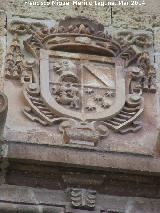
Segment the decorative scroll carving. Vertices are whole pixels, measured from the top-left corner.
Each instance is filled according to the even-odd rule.
[[[132,94],[134,95],[129,95],[123,108],[120,112],[120,113],[106,122],[107,126],[123,134],[129,132],[135,132],[142,128],[142,126],[141,122],[139,122],[135,121],[137,117],[139,117],[142,113],[144,108],[143,104],[143,100],[141,98],[139,94]]]
[[[143,52],[138,59],[138,65],[142,71],[143,73],[142,83],[142,87],[144,92],[148,92],[155,93],[156,91],[156,81],[155,83],[156,78],[156,74],[155,69],[151,64],[149,54],[148,52]]]
[[[145,92],[155,93],[156,91],[156,80],[155,82],[156,76],[156,72],[154,67],[151,63],[149,53],[147,50],[147,48],[151,47],[152,43],[151,42],[151,37],[145,34],[142,34],[134,35],[134,33],[123,31],[125,32],[119,32],[116,37],[115,39],[120,43],[122,50],[121,54],[120,55],[125,61],[126,67],[128,67],[131,65],[137,65],[135,66],[139,68],[139,71],[136,71],[138,76],[140,77],[139,82],[141,86],[141,89]],[[132,75],[134,79],[136,78],[136,74],[135,71]]]
[[[43,28],[43,29],[47,27],[46,25],[39,22],[34,22],[30,23],[23,21],[13,20],[15,21],[12,21],[9,27],[8,31],[13,34],[23,35],[27,34],[31,34],[35,32],[39,29]]]
[[[104,26],[96,22],[83,17],[79,17],[73,18],[69,17],[60,21],[58,26],[50,28],[39,23],[11,22],[10,31],[14,35],[13,40],[7,54],[5,72],[6,78],[18,80],[23,84],[23,93],[28,105],[24,110],[24,114],[30,119],[44,125],[58,125],[64,143],[67,143],[94,146],[102,139],[109,136],[109,129],[121,134],[134,133],[142,128],[142,123],[136,119],[142,115],[144,108],[144,103],[143,92],[156,93],[156,73],[154,68],[151,63],[147,48],[151,46],[150,37],[144,34],[140,34],[136,35],[129,32],[121,32],[113,39],[108,33],[104,33]],[[21,52],[18,36],[29,33],[30,37],[24,41],[24,48],[33,55],[34,60],[25,60]]]

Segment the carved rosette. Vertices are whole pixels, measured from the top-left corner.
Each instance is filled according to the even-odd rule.
[[[156,72],[151,63],[147,49],[151,46],[150,38],[144,34],[135,35],[129,32],[122,32],[113,37],[107,33],[104,33],[104,26],[96,22],[83,17],[67,18],[60,21],[58,26],[50,28],[40,23],[12,22],[9,29],[13,36],[13,40],[7,54],[6,61],[5,76],[15,80],[19,80],[22,84],[24,96],[28,104],[23,110],[25,115],[30,119],[43,125],[59,125],[59,132],[62,133],[64,143],[68,143],[92,146],[94,146],[102,139],[109,136],[109,129],[122,134],[126,134],[130,132],[136,132],[142,128],[142,123],[138,118],[143,114],[144,106],[144,93],[156,93]],[[19,36],[24,34],[31,35],[24,42],[24,48],[34,57],[30,60],[26,60],[23,55],[19,43]]]

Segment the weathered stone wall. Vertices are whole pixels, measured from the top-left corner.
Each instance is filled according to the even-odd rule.
[[[9,123],[13,128],[12,134],[6,134],[5,139],[7,142],[13,139],[17,142],[19,138],[24,138],[24,142],[33,144],[24,148],[22,143],[20,148],[13,145],[13,147],[4,146],[1,154],[3,157],[10,156],[13,162],[9,164],[6,159],[1,165],[1,171],[0,180],[3,185],[0,186],[0,210],[6,212],[20,210],[20,212],[26,211],[31,212],[47,212],[53,211],[57,212],[57,202],[60,207],[66,205],[66,191],[63,189],[74,181],[76,186],[82,181],[82,185],[101,187],[102,189],[105,185],[105,192],[110,189],[112,195],[116,192],[116,186],[121,179],[120,195],[124,193],[125,183],[123,180],[129,178],[128,191],[134,188],[135,196],[133,197],[124,197],[114,196],[105,195],[98,193],[97,198],[98,205],[102,204],[103,208],[100,212],[104,209],[112,210],[115,213],[123,212],[128,213],[159,213],[159,200],[150,199],[153,194],[155,198],[160,198],[159,182],[157,177],[149,180],[152,173],[156,173],[158,177],[160,171],[159,164],[156,147],[150,146],[150,139],[145,138],[143,142],[138,145],[135,143],[128,147],[128,142],[121,140],[117,146],[113,146],[111,151],[120,152],[134,152],[140,156],[136,157],[128,156],[125,158],[118,154],[117,156],[111,153],[105,158],[102,152],[95,154],[92,149],[82,152],[81,158],[77,156],[77,152],[71,149],[66,151],[65,147],[49,149],[47,145],[44,150],[42,146],[40,153],[36,153],[36,149],[33,145],[35,141],[39,144],[43,138],[43,144],[51,145],[53,142],[51,137],[50,141],[45,135],[41,135],[40,141],[38,133],[34,139],[29,132],[25,135],[20,130],[18,134],[14,129],[15,119],[10,119]],[[10,38],[7,34],[7,29],[11,19],[18,18],[23,18],[27,20],[31,18],[41,22],[51,20],[56,22],[67,16],[85,16],[96,20],[104,25],[106,30],[113,33],[124,30],[135,33],[140,31],[148,34],[152,37],[151,60],[155,66],[157,71],[157,86],[160,85],[160,17],[159,11],[160,9],[160,0],[145,0],[147,6],[107,6],[103,7],[87,6],[31,6],[24,1],[20,0],[0,0],[0,80],[0,89],[3,90],[4,67],[6,51],[10,43]],[[128,176],[119,175],[120,178],[116,183],[117,175],[114,180],[103,173],[96,179],[91,176],[90,173],[83,177],[78,172],[75,177],[73,172],[67,173],[67,176],[61,174],[57,176],[56,168],[50,179],[50,170],[47,168],[40,169],[36,167],[38,163],[34,165],[36,169],[32,166],[17,164],[14,168],[14,161],[19,154],[20,156],[20,161],[27,161],[29,165],[33,161],[53,163],[62,165],[65,160],[72,166],[81,167],[83,163],[87,169],[94,166],[94,169],[99,168],[105,170],[108,166],[115,170],[119,168],[126,171],[143,172],[148,174],[147,179],[143,179],[143,175],[141,176],[144,192],[141,193],[140,183],[136,185],[136,178]],[[48,181],[52,182],[52,178],[58,190],[38,189],[34,189],[38,187],[50,188]],[[16,178],[17,176],[19,183],[25,187],[10,186],[4,184],[8,183],[12,185],[16,184]],[[9,102],[21,102],[18,97],[12,98],[11,94]],[[43,175],[47,174],[47,180],[43,185]],[[147,189],[152,188],[152,189],[147,197]],[[148,198],[135,198],[140,195]],[[8,84],[7,92],[10,90],[10,84]],[[38,180],[35,180],[35,174],[38,175]],[[111,186],[112,190],[107,186],[108,182]],[[91,181],[86,177],[92,177],[93,179]],[[25,173],[29,180],[25,180]],[[63,185],[60,181],[62,175]],[[7,166],[10,171],[5,171]],[[151,132],[150,135],[155,134],[155,132]],[[11,109],[13,114],[15,109]],[[29,126],[29,122],[24,121]],[[158,133],[159,124],[156,132]],[[88,157],[85,162],[86,154]],[[33,186],[33,189],[27,186]],[[148,111],[151,109],[148,106]],[[58,144],[58,140],[55,142]]]
[[[159,39],[160,29],[160,17],[159,12],[160,4],[159,0],[154,1],[150,0],[145,0],[146,6],[112,6],[114,7],[106,6],[105,7],[99,6],[100,7],[92,6],[35,6],[31,6],[25,3],[27,1],[17,0],[10,0],[4,1],[0,0],[0,9],[1,11],[0,16],[0,20],[1,50],[0,52],[2,61],[2,56],[5,50],[3,50],[4,38],[2,37],[6,34],[7,20],[8,18],[16,16],[26,18],[33,18],[41,20],[42,19],[48,19],[57,20],[62,19],[66,16],[71,16],[80,15],[88,17],[95,19],[101,23],[108,27],[114,27],[120,29],[124,29],[129,31],[134,30],[145,30],[149,31],[153,33],[154,40],[155,60],[156,63],[159,67],[160,61],[159,55],[160,47],[159,49],[160,43]],[[41,2],[40,0],[37,1]]]

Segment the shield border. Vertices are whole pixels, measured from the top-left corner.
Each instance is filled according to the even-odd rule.
[[[116,77],[116,97],[120,97],[119,98],[115,98],[115,101],[112,106],[108,109],[102,112],[97,113],[93,113],[83,114],[80,112],[76,112],[65,108],[56,102],[52,96],[49,89],[49,57],[59,53],[63,53],[61,51],[47,50],[41,49],[40,52],[40,85],[41,95],[44,101],[53,113],[59,116],[64,117],[69,117],[75,119],[81,120],[82,121],[103,120],[109,119],[119,113],[123,107],[125,103],[126,96],[125,91],[125,81],[123,69],[124,69],[124,65],[123,60],[118,58],[114,58]],[[106,57],[108,60],[108,57],[102,56],[97,56],[95,57],[101,57],[104,61]],[[69,53],[71,54],[75,57],[76,57],[76,53]],[[65,53],[67,57],[67,53],[65,52]],[[80,55],[79,52],[78,55]],[[86,54],[81,54],[84,55]],[[87,53],[86,56],[87,58]]]

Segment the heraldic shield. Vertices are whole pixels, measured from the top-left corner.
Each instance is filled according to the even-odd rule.
[[[114,115],[118,114],[123,107],[125,103],[126,96],[125,95],[125,82],[123,70],[123,61],[119,59],[112,57],[102,56],[90,54],[80,53],[75,53],[50,50],[50,51],[41,49],[40,54],[40,88],[42,97],[50,109],[54,114],[58,114],[60,116],[65,116],[84,121],[106,120]]]
[[[34,33],[24,42],[25,49],[31,53],[34,59],[30,61],[22,60],[21,62],[22,57],[18,51],[20,51],[19,42],[15,34],[11,47],[11,51],[8,52],[8,56],[6,70],[6,76],[20,79],[23,86],[23,92],[27,105],[23,111],[28,118],[43,125],[53,126],[53,128],[58,128],[58,133],[62,133],[64,143],[74,143],[92,145],[94,146],[102,138],[108,136],[109,129],[123,134],[137,131],[143,127],[136,119],[142,114],[144,108],[142,95],[145,90],[155,92],[154,81],[154,73],[147,78],[142,71],[141,65],[149,57],[144,53],[140,53],[135,46],[128,46],[121,44],[121,40],[116,40],[108,34],[104,32],[104,26],[96,22],[83,17],[78,17],[74,18],[68,17],[60,22],[56,28],[42,28]],[[18,63],[13,73],[9,70],[11,58],[13,55],[12,50],[17,51],[19,58],[17,59]],[[132,70],[132,64],[137,60],[137,66]],[[21,72],[19,70],[20,66]]]

